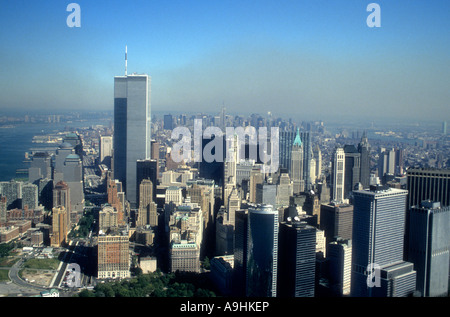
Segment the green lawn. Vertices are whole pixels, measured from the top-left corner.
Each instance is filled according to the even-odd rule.
[[[39,269],[56,270],[61,262],[57,259],[28,259],[24,264],[24,268],[33,269]]]
[[[5,269],[0,269],[0,282],[7,281],[9,281],[8,273],[10,271]]]

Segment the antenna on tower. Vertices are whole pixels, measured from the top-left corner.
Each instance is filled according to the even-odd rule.
[[[127,47],[126,45],[125,52],[125,76],[127,76]]]

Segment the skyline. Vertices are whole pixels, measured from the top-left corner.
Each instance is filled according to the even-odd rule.
[[[290,115],[307,119],[326,119],[340,114],[374,118],[390,115],[407,119],[449,120],[448,106],[449,35],[449,22],[446,17],[450,4],[444,1],[395,1],[374,1],[381,6],[381,28],[369,28],[366,24],[368,1],[208,1],[95,1],[75,1],[81,6],[81,28],[69,28],[66,24],[68,2],[48,1],[44,3],[0,0],[0,23],[0,40],[4,45],[0,55],[4,75],[0,77],[0,109],[73,110],[93,109],[101,111],[113,109],[113,77],[125,74],[124,47],[128,46],[128,73],[145,73],[152,77],[151,111],[213,111],[225,106],[228,112],[271,112],[275,115]]]

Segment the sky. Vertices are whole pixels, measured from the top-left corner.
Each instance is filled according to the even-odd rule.
[[[260,0],[127,0],[48,0],[42,1],[20,0],[0,0],[0,111],[7,109],[42,110],[113,110],[114,76],[123,75],[125,70],[124,53],[128,47],[128,73],[145,73],[151,75],[151,111],[218,113],[223,106],[231,113],[268,113],[315,120],[351,116],[367,119],[389,117],[403,119],[449,121],[450,75],[450,0]],[[380,6],[381,27],[368,28],[366,20],[370,13],[366,9],[372,1]],[[69,28],[66,21],[70,13],[66,9],[71,2],[79,3],[81,27]]]

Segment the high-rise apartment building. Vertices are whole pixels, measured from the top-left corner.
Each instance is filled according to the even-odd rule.
[[[125,74],[125,76],[116,76],[114,79],[114,136],[113,140],[114,144],[114,174],[115,178],[122,182],[125,188],[125,192],[132,208],[136,208],[137,202],[137,194],[136,161],[151,158],[151,120],[150,97],[150,90],[151,80],[149,76],[144,74],[135,74],[129,75]]]
[[[450,207],[441,207],[439,202],[424,201],[420,206],[413,206],[409,211],[409,244],[408,261],[414,263],[414,267],[417,272],[417,290],[425,297],[429,297],[448,296],[448,289],[450,257],[449,253],[450,243]]]
[[[67,211],[64,206],[61,206],[53,208],[52,213],[52,232],[50,238],[52,247],[61,247],[66,241],[67,236],[68,232],[67,219],[68,219],[67,215]]]
[[[374,186],[367,190],[354,191],[354,205],[352,243],[352,281],[351,292],[353,297],[402,297],[411,295],[415,291],[416,283],[416,273],[413,269],[412,263],[404,262],[403,258],[406,202],[407,191],[399,189],[378,186]]]
[[[22,185],[22,209],[30,209],[32,210],[37,208],[39,203],[38,188],[38,186],[34,184],[26,183]]]
[[[60,181],[55,186],[53,190],[53,211],[55,207],[56,208],[61,208],[63,207],[65,214],[67,218],[65,221],[66,226],[68,231],[70,229],[72,224],[70,216],[71,212],[71,205],[72,207],[71,200],[70,189],[66,182]]]
[[[279,228],[278,211],[269,205],[260,205],[255,208],[249,208],[248,215],[248,227],[246,281],[246,297],[276,297],[277,293],[278,235]]]

